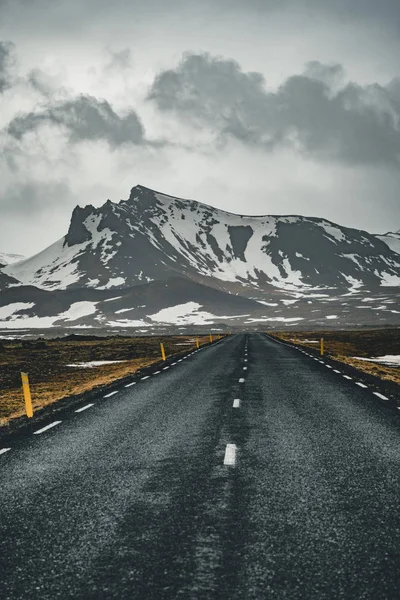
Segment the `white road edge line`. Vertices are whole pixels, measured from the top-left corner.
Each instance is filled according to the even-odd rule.
[[[235,466],[236,462],[236,454],[237,448],[235,444],[227,444],[226,447],[224,459],[224,465],[231,466]]]
[[[38,430],[32,433],[35,435],[40,434],[61,423],[63,421],[55,421],[47,426]]]
[[[0,455],[4,454],[12,449],[10,448],[3,448],[1,449],[0,450]]]
[[[233,408],[239,408],[240,406],[240,399],[234,399],[233,404]]]
[[[389,400],[389,398],[378,392],[374,392],[372,393],[381,399],[385,400]]]
[[[108,398],[118,393],[118,391],[114,391],[110,393],[102,397],[104,398]]]
[[[76,410],[74,411],[77,413],[83,412],[85,410],[90,408],[91,407],[95,405],[92,403],[90,404],[89,404],[83,407]]]

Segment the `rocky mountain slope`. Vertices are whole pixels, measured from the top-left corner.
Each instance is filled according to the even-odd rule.
[[[190,200],[180,199],[138,186],[132,189],[129,199],[116,204],[108,201],[101,207],[75,207],[66,236],[33,257],[13,262],[4,256],[0,274],[0,329],[9,331],[33,328],[96,329],[147,332],[154,329],[167,332],[175,328],[217,328],[221,329],[294,327],[313,328],[400,325],[399,287],[400,283],[400,232],[377,236],[360,230],[343,227],[322,219],[298,216],[245,216],[233,214]]]
[[[50,290],[77,288],[121,289],[178,275],[227,291],[234,291],[247,296],[253,292],[259,294],[273,289],[305,291],[316,288],[354,289],[363,286],[370,288],[400,285],[400,256],[390,245],[388,236],[379,237],[360,230],[343,227],[319,218],[296,216],[243,216],[230,213],[190,200],[184,200],[156,192],[142,186],[136,186],[131,192],[129,199],[116,204],[108,200],[100,209],[90,206],[75,208],[67,235],[35,256],[4,267],[1,272],[26,284]]]
[[[394,252],[400,254],[400,231],[396,232],[390,232],[384,235],[382,235],[376,236],[381,240]]]
[[[100,290],[83,288],[49,291],[30,286],[11,287],[0,294],[0,330],[8,330],[10,336],[15,331],[34,329],[42,331],[51,328],[74,330],[94,328],[109,332],[129,332],[133,330],[145,333],[150,331],[169,332],[176,328],[183,329],[228,330],[237,329],[273,329],[287,327],[306,328],[358,327],[362,325],[400,325],[400,314],[397,288],[388,288],[384,291],[379,290],[374,294],[357,291],[339,295],[317,292],[306,294],[283,292],[271,293],[267,300],[257,300],[227,293],[180,277],[174,277],[167,280],[153,282],[119,290]]]

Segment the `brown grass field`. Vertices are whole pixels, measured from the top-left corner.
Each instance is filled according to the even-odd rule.
[[[350,365],[360,370],[383,379],[400,384],[400,367],[388,366],[358,360],[352,357],[371,358],[387,355],[400,355],[400,329],[382,329],[378,330],[348,331],[307,331],[272,334],[282,339],[318,350],[320,345],[309,341],[319,341],[323,336],[326,355]]]
[[[0,426],[5,425],[11,419],[26,414],[21,382],[21,372],[28,373],[34,411],[60,399],[91,390],[132,374],[139,369],[161,360],[160,342],[163,342],[167,356],[175,355],[195,347],[196,342],[194,336],[171,336],[169,337],[153,337],[125,338],[121,337],[88,339],[84,341],[75,338],[68,341],[62,339],[30,341],[13,340],[7,341],[3,340],[0,344]],[[67,366],[78,363],[103,360],[122,361],[117,363],[89,368]],[[198,337],[200,345],[209,342],[209,336]]]

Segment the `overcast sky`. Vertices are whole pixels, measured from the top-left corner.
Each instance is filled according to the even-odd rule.
[[[31,255],[66,234],[74,205],[102,205],[109,197],[113,202],[128,197],[131,188],[138,183],[169,194],[201,201],[230,211],[245,214],[299,214],[324,217],[341,224],[379,233],[400,230],[400,0],[199,0],[0,0],[0,251]]]

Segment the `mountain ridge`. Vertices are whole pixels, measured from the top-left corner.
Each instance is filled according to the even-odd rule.
[[[340,288],[392,286],[400,284],[400,257],[388,244],[386,240],[365,231],[338,225],[326,219],[296,215],[238,215],[189,199],[181,199],[139,185],[132,188],[128,199],[114,203],[108,200],[100,207],[96,208],[91,205],[74,207],[67,235],[31,258],[3,267],[2,272],[26,285],[34,285],[48,289],[62,289],[73,287],[122,288],[179,275],[230,291],[238,289],[245,295],[250,287],[255,293],[275,288],[293,290],[320,288]]]

